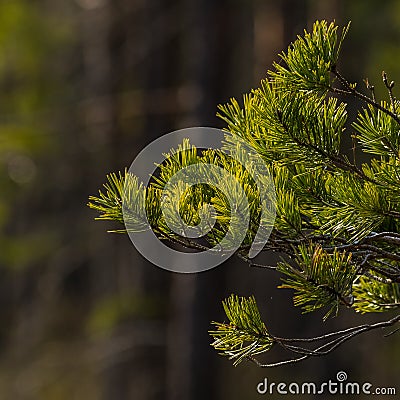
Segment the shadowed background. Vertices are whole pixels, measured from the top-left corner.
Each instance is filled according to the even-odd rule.
[[[361,81],[366,77],[376,86],[378,96],[384,96],[380,74],[384,68],[393,80],[400,79],[400,5],[398,1],[236,0],[0,0],[0,325],[0,398],[20,400],[118,400],[257,399],[256,384],[266,376],[271,381],[314,381],[318,383],[334,378],[339,370],[346,371],[351,381],[370,381],[376,386],[395,386],[398,378],[400,341],[396,335],[384,340],[380,331],[356,339],[330,356],[272,370],[261,370],[246,362],[236,368],[210,348],[210,321],[224,319],[221,300],[232,292],[247,296],[254,293],[270,331],[279,336],[307,336],[378,319],[374,316],[355,316],[348,311],[322,324],[322,313],[304,316],[292,306],[291,292],[275,289],[280,280],[276,274],[252,268],[234,258],[213,270],[193,275],[178,275],[151,266],[137,253],[127,236],[105,233],[116,225],[92,221],[96,214],[86,207],[88,195],[97,193],[109,172],[123,170],[147,143],[165,133],[185,127],[200,126],[225,127],[216,117],[217,106],[256,87],[280,52],[316,19],[334,20],[341,25],[353,21],[341,58],[341,70],[351,80]],[[351,119],[356,104],[347,98]],[[266,256],[265,263],[276,263],[276,258]]]

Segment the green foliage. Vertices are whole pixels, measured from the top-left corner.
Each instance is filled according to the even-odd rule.
[[[355,310],[362,313],[375,312],[383,312],[395,309],[400,306],[400,285],[395,283],[382,284],[382,281],[362,276],[353,287],[353,294],[355,298],[355,302],[354,306]]]
[[[235,99],[219,107],[218,115],[227,125],[225,153],[212,149],[200,152],[186,141],[176,150],[167,155],[167,159],[159,168],[160,174],[145,189],[129,174],[125,176],[134,204],[144,204],[151,227],[160,237],[181,243],[178,236],[166,225],[160,207],[161,202],[167,205],[166,213],[177,218],[177,209],[186,224],[196,226],[204,215],[209,219],[205,205],[210,204],[216,211],[216,225],[204,238],[208,247],[219,243],[233,224],[238,232],[244,227],[238,223],[224,193],[237,191],[230,181],[225,180],[216,186],[202,184],[187,188],[182,180],[174,183],[170,198],[162,199],[163,190],[175,174],[187,165],[200,165],[201,175],[210,176],[210,165],[222,168],[235,178],[245,192],[251,213],[247,236],[238,252],[241,257],[251,244],[260,223],[262,203],[254,178],[254,164],[241,165],[235,156],[242,150],[238,138],[242,139],[261,156],[274,181],[276,217],[273,230],[264,250],[279,251],[284,256],[277,269],[283,276],[282,288],[294,289],[294,304],[302,307],[305,313],[327,307],[324,318],[338,314],[341,304],[360,312],[386,311],[399,308],[400,255],[400,104],[393,95],[393,83],[388,83],[387,74],[382,74],[389,101],[377,101],[373,89],[366,80],[369,96],[357,90],[357,85],[346,80],[337,68],[341,45],[350,25],[341,30],[333,23],[317,21],[310,32],[306,32],[293,43],[258,88],[243,96],[242,105]],[[275,339],[267,331],[260,317],[254,298],[246,299],[232,296],[223,304],[230,323],[213,323],[218,329],[211,332],[214,347],[238,364],[244,359],[269,350]],[[124,195],[122,178],[114,175],[99,198],[92,197],[90,206],[100,211],[102,218],[121,222]],[[368,104],[359,109],[357,120],[349,123],[346,103],[341,100],[344,96],[352,96]],[[343,150],[343,137],[350,129],[353,142],[353,160]],[[132,218],[137,229],[141,229],[142,217],[133,206]],[[333,339],[332,350],[338,346]],[[294,345],[292,351],[299,352]]]
[[[282,288],[295,289],[294,304],[297,306],[302,306],[305,312],[310,312],[323,307],[330,307],[329,311],[325,314],[324,319],[333,313],[337,314],[340,303],[348,306],[352,306],[352,285],[356,275],[356,271],[351,261],[351,255],[335,250],[331,255],[324,251],[321,246],[312,247],[300,246],[298,255],[295,261],[298,267],[294,267],[286,262],[281,262],[278,268],[286,276],[283,280]]]
[[[110,220],[125,224],[126,229],[113,231],[115,232],[138,232],[151,228],[162,238],[174,239],[179,240],[179,235],[172,231],[170,227],[166,222],[166,216],[178,228],[182,223],[177,217],[181,217],[184,223],[196,227],[200,220],[207,220],[207,209],[203,205],[210,204],[216,212],[216,223],[213,230],[203,237],[211,247],[218,243],[224,238],[229,247],[229,242],[236,243],[235,234],[247,228],[247,234],[242,246],[251,245],[260,222],[261,207],[259,191],[252,177],[252,165],[243,166],[236,158],[229,157],[229,153],[240,152],[240,147],[236,141],[226,141],[225,146],[225,152],[210,149],[199,154],[195,146],[190,145],[189,141],[185,140],[178,148],[166,155],[166,160],[159,166],[159,173],[150,183],[148,187],[144,188],[137,178],[128,172],[108,175],[108,182],[103,185],[104,190],[99,192],[99,196],[90,196],[88,206],[98,211],[100,220]],[[189,187],[182,178],[175,181],[170,180],[177,172],[191,165],[196,165],[198,169],[197,173],[204,179],[216,180],[213,170],[209,169],[211,164],[226,171],[240,183],[247,199],[250,216],[249,227],[244,227],[240,216],[235,216],[224,193],[228,193],[239,202],[243,201],[239,193],[235,193],[229,180],[219,180],[218,185],[200,184]],[[266,180],[265,184],[268,184],[268,177],[259,177]],[[169,184],[168,191],[164,191],[167,183]],[[229,230],[232,225],[237,228]],[[182,237],[185,233],[182,226]]]
[[[135,231],[140,231],[146,228],[146,217],[142,212],[145,201],[146,191],[143,187],[143,185],[138,183],[138,179],[125,171],[125,174],[120,173],[118,174],[112,173],[107,176],[108,182],[103,185],[105,192],[99,191],[99,197],[93,196],[88,197],[90,201],[88,205],[100,213],[99,220],[107,220],[116,221],[122,224],[124,221],[123,202],[128,201],[132,206],[127,214],[126,212],[126,217],[130,222],[129,226],[134,227]],[[126,232],[124,230],[117,232]]]
[[[372,231],[382,229],[393,220],[390,216],[391,211],[397,211],[397,204],[392,204],[387,200],[386,189],[381,185],[357,178],[354,174],[346,172],[340,175],[332,175],[328,181],[333,203],[319,206],[320,218],[322,224],[321,229],[323,233],[331,233],[336,236],[350,234],[353,241],[367,236]]]
[[[209,332],[214,339],[212,346],[223,355],[227,356],[234,361],[234,365],[236,366],[245,359],[270,350],[274,342],[273,338],[269,335],[265,325],[262,320],[254,297],[245,298],[232,295],[223,302],[223,306],[229,323],[225,323],[213,322],[217,329]]]
[[[318,21],[314,24],[311,32],[304,31],[304,36],[298,36],[296,41],[290,46],[286,53],[282,53],[280,56],[285,65],[274,63],[275,71],[270,74],[279,85],[293,91],[317,91],[326,92],[329,88],[332,82],[330,71],[336,66],[342,43],[348,31],[349,25],[343,29],[340,37],[338,34],[338,27],[333,22],[329,24],[325,21]]]
[[[367,109],[363,109],[359,114],[357,122],[353,124],[354,127],[359,134],[357,136],[366,152],[384,157],[391,155],[398,158],[400,153],[400,145],[399,124],[389,115],[381,110],[377,110],[370,104]],[[396,101],[394,106],[396,115],[400,113],[400,102]],[[389,109],[391,107],[387,102],[383,101],[379,104],[385,109]]]

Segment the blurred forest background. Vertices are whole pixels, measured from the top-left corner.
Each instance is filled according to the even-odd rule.
[[[109,172],[124,169],[147,143],[163,134],[186,126],[224,126],[215,116],[217,105],[255,88],[279,53],[316,19],[334,20],[343,25],[352,19],[352,26],[343,50],[341,71],[360,85],[365,77],[375,84],[378,95],[382,95],[380,74],[383,69],[400,84],[400,2],[393,0],[292,0],[0,0],[0,390],[0,399],[27,400],[143,400],[257,399],[256,384],[266,376],[272,381],[322,381],[334,378],[339,370],[347,371],[350,380],[371,381],[377,386],[395,386],[399,378],[400,335],[384,339],[381,331],[361,337],[329,356],[273,370],[261,370],[246,362],[235,369],[209,346],[210,321],[225,319],[220,301],[232,292],[242,295],[255,294],[269,328],[276,335],[306,336],[373,320],[377,316],[356,316],[347,312],[322,324],[322,314],[304,316],[292,306],[291,292],[276,289],[280,279],[273,273],[257,270],[233,259],[216,269],[195,275],[177,275],[149,265],[136,251],[127,236],[105,233],[115,226],[93,221],[95,213],[86,207],[88,195],[95,194]],[[351,117],[357,104],[349,103]]]

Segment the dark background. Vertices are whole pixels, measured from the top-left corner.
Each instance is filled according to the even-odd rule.
[[[322,313],[305,316],[292,306],[291,292],[276,289],[280,279],[274,273],[258,270],[234,259],[215,269],[195,275],[177,275],[149,265],[137,252],[127,236],[105,233],[116,225],[93,221],[96,213],[86,207],[88,196],[97,193],[107,173],[125,169],[147,143],[165,133],[188,126],[225,126],[215,117],[217,106],[256,87],[280,52],[316,19],[336,20],[341,26],[352,20],[352,26],[342,53],[340,69],[350,79],[360,83],[367,76],[382,97],[381,72],[384,68],[392,79],[400,78],[400,5],[399,1],[216,0],[0,0],[0,398],[18,400],[97,400],[154,399],[181,400],[257,399],[256,384],[266,376],[271,381],[323,381],[335,378],[337,371],[346,370],[350,381],[370,381],[376,386],[395,386],[399,377],[400,335],[384,339],[381,331],[362,336],[328,356],[277,369],[262,370],[246,362],[236,368],[212,349],[207,331],[212,320],[224,320],[221,300],[232,292],[242,295],[255,294],[270,331],[279,336],[307,336],[374,320],[385,316],[360,316],[346,311],[322,324]],[[347,99],[351,116],[358,104]],[[269,360],[286,355],[271,353]],[[272,257],[264,262],[277,262]]]

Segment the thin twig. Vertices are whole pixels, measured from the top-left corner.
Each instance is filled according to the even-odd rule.
[[[388,82],[388,78],[386,73],[384,70],[382,73],[382,79],[388,91],[391,105],[392,111],[394,114],[396,111],[395,100],[393,94],[394,81]]]
[[[278,268],[275,266],[273,266],[261,264],[255,263],[250,259],[242,254],[238,252],[237,255],[240,258],[244,261],[249,264],[250,267],[264,268],[265,269],[275,270]]]
[[[250,360],[260,367],[267,368],[279,366],[287,364],[293,364],[309,358],[313,356],[320,356],[328,354],[347,341],[362,333],[381,328],[389,327],[394,325],[400,321],[400,315],[398,315],[390,320],[371,324],[366,324],[351,328],[342,331],[334,332],[325,335],[307,339],[291,339],[275,338],[276,342],[288,350],[297,353],[303,350],[305,354],[301,357],[289,359],[273,363],[264,364],[253,357],[249,357]],[[342,335],[320,346],[313,350],[287,344],[287,342],[298,342],[300,341],[313,342],[326,339],[337,335]]]
[[[336,68],[332,68],[331,72],[334,73],[333,74],[346,89],[347,90],[343,90],[332,87],[328,87],[332,92],[340,94],[352,95],[358,98],[371,105],[375,108],[381,111],[390,116],[400,125],[400,118],[396,113],[391,111],[384,107],[380,104],[374,99],[372,99],[358,91],[338,72]]]
[[[369,271],[365,271],[363,275],[371,279],[384,284],[391,284],[395,282],[393,280],[389,278],[385,278],[371,274]]]
[[[369,81],[367,77],[364,81],[368,90],[370,90],[371,94],[371,96],[372,100],[376,102],[375,91],[375,87],[369,83]]]

